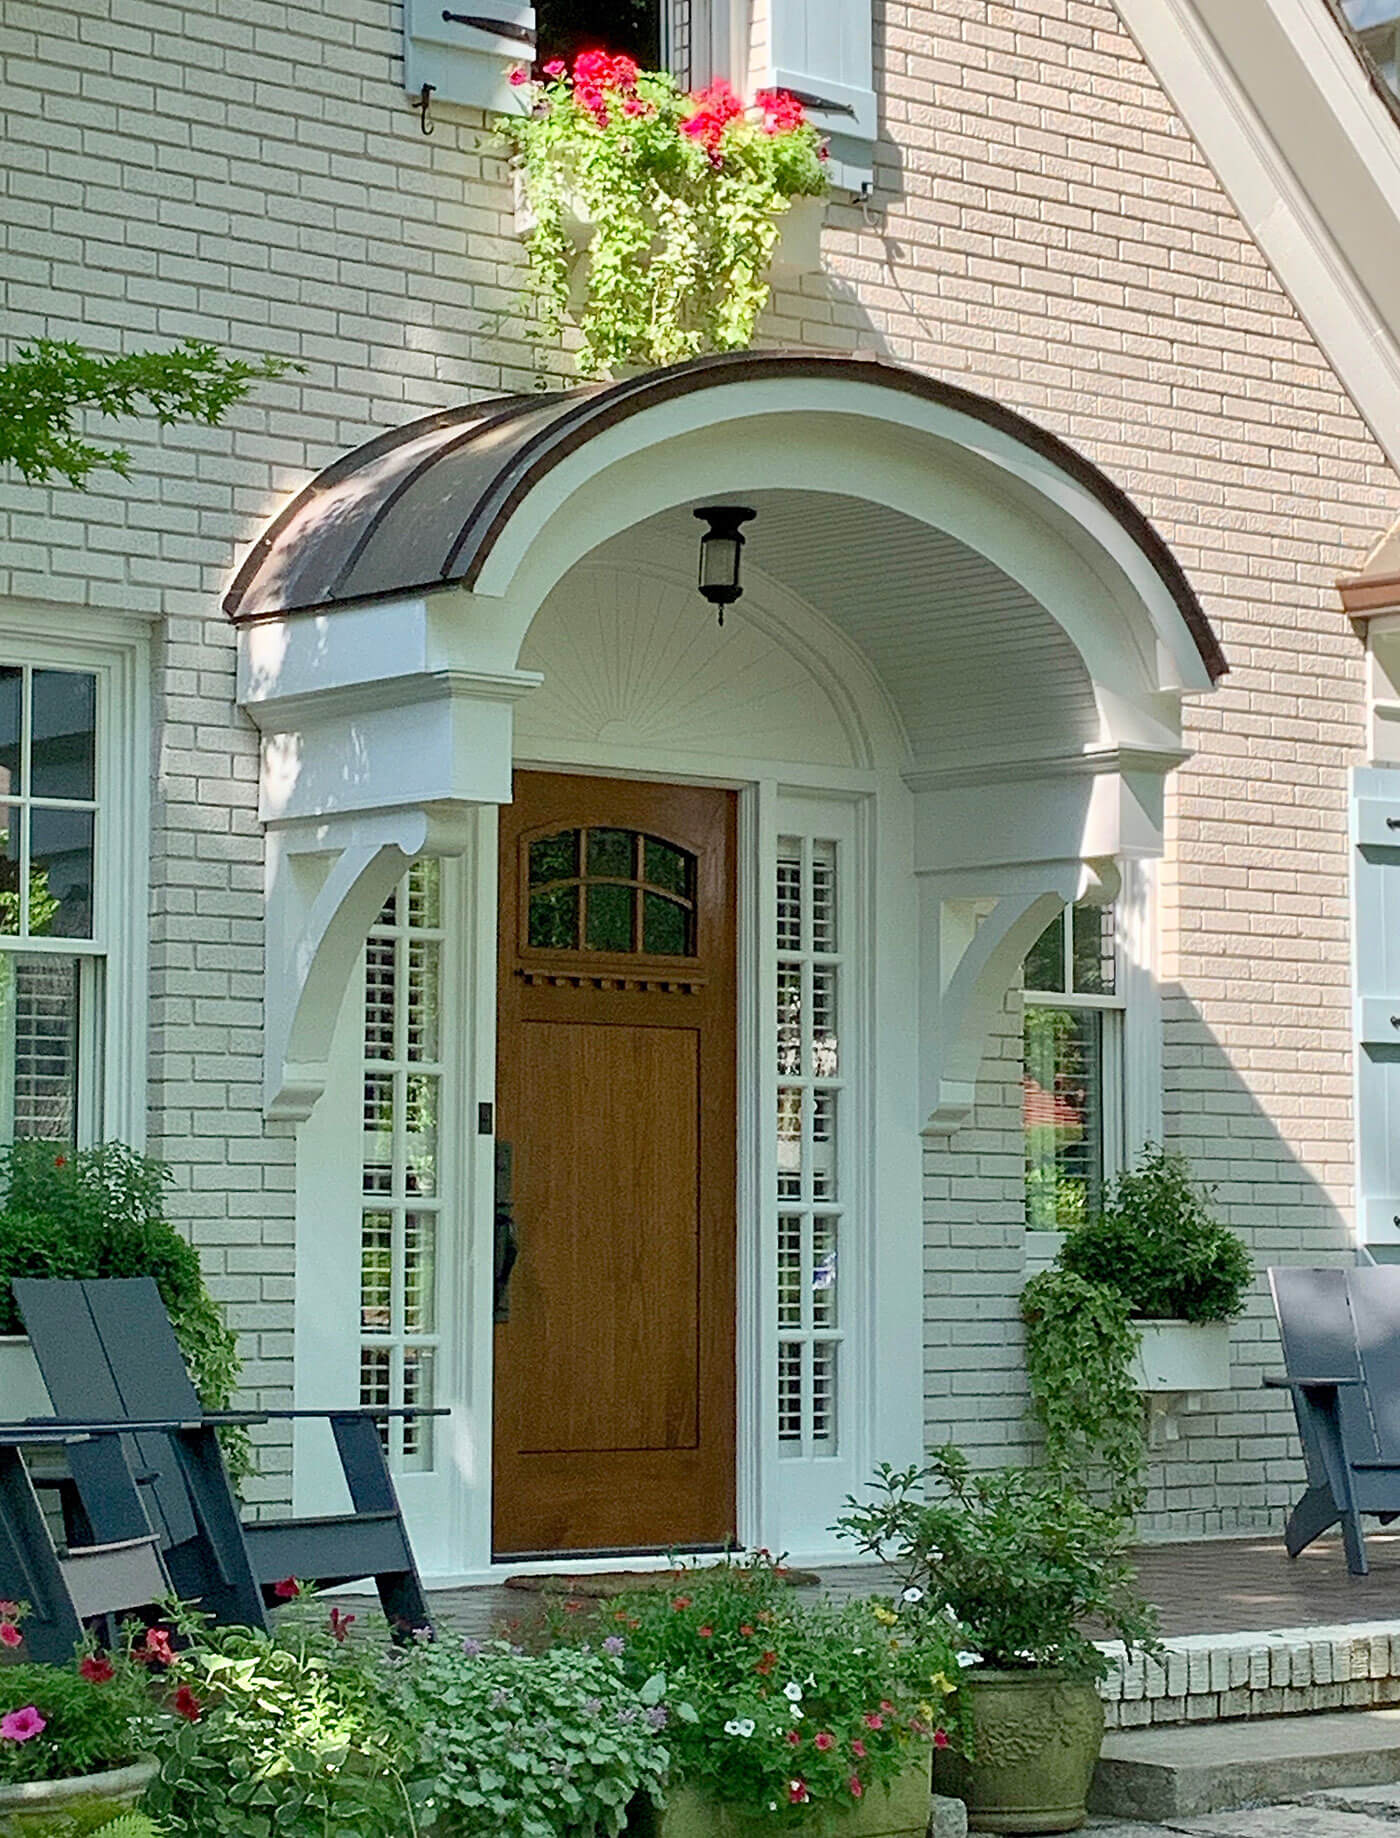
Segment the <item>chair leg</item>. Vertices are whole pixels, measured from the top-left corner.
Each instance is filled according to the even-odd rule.
[[[171,1549],[166,1554],[174,1587],[179,1594],[198,1598],[199,1605],[220,1624],[266,1629],[269,1624],[230,1483],[214,1430],[207,1428],[177,1431],[170,1439],[180,1461],[190,1500],[202,1537]]]
[[[1309,1486],[1288,1518],[1284,1533],[1286,1550],[1291,1558],[1296,1558],[1308,1545],[1338,1522],[1342,1516],[1328,1486]]]
[[[1342,1535],[1348,1570],[1352,1575],[1366,1575],[1369,1571],[1369,1564],[1366,1552],[1360,1514],[1353,1509],[1341,1515]]]
[[[386,1617],[399,1636],[432,1626],[401,1510],[376,1424],[368,1418],[356,1416],[331,1417],[331,1426],[355,1512],[394,1512],[405,1558],[402,1570],[377,1575],[375,1579]]]
[[[69,1662],[84,1635],[37,1499],[21,1456],[13,1447],[0,1447],[0,1593],[7,1599],[26,1601],[30,1611],[23,1628],[29,1657],[40,1663],[59,1665]]]

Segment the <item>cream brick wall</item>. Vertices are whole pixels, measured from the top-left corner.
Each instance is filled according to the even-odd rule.
[[[1330,589],[1400,506],[1398,485],[1105,0],[875,0],[876,44],[885,114],[874,205],[832,207],[828,271],[774,304],[768,338],[836,349],[873,349],[987,392],[1062,434],[1107,469],[1156,522],[1200,590],[1234,668],[1221,693],[1188,717],[1195,758],[1176,778],[1164,885],[1167,1129],[1196,1158],[1263,1257],[1339,1249],[1351,1196],[1344,776],[1363,748],[1361,653]],[[77,494],[0,483],[0,595],[74,608],[136,608],[156,619],[158,748],[152,893],[151,1142],[178,1170],[178,1204],[245,1339],[253,1382],[284,1400],[290,1377],[291,1140],[259,1112],[261,843],[254,815],[254,735],[232,708],[233,643],[216,602],[243,547],[307,474],[369,435],[466,396],[532,386],[538,373],[516,310],[520,267],[503,168],[480,119],[444,108],[425,139],[400,87],[400,9],[384,0],[6,1],[0,23],[8,181],[0,203],[6,333],[80,337],[104,350],[192,335],[298,358],[306,373],[262,389],[219,430],[135,430],[135,477]],[[975,1122],[927,1158],[930,1434],[958,1433],[990,1455],[1023,1446],[1014,1297],[1021,1278],[1014,1013],[988,1062]],[[1153,1529],[1179,1533],[1264,1523],[1294,1475],[1280,1406],[1249,1387],[1193,1421],[1154,1492]],[[1271,1360],[1258,1305],[1240,1335],[1242,1369]],[[274,1452],[264,1492],[282,1490]]]

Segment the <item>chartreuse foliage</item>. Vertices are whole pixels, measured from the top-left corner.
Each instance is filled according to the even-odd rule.
[[[753,111],[746,112],[725,83],[688,96],[668,73],[640,71],[632,59],[591,50],[577,57],[571,71],[556,61],[537,85],[516,74],[528,112],[502,118],[500,128],[513,154],[533,223],[526,242],[531,280],[545,335],[552,340],[571,317],[583,336],[576,364],[584,376],[609,375],[624,366],[657,366],[749,345],[769,292],[768,273],[784,213],[796,197],[821,195],[826,189],[822,144],[795,99],[778,91],[761,94]],[[571,216],[591,226],[587,251],[581,258],[571,235]]]
[[[163,427],[187,420],[215,426],[230,407],[244,398],[255,381],[277,378],[301,366],[267,355],[252,362],[224,357],[212,344],[189,339],[169,352],[140,351],[121,355],[97,354],[75,343],[44,338],[22,347],[10,361],[0,365],[0,464],[13,464],[28,484],[59,480],[81,488],[99,467],[129,477],[131,455],[125,447],[99,446],[78,433],[78,418],[87,412],[107,418],[146,414]]]
[[[964,1633],[970,1658],[999,1669],[1057,1666],[1100,1677],[1110,1664],[1084,1625],[1149,1651],[1156,1645],[1156,1614],[1137,1592],[1125,1549],[1126,1523],[1118,1514],[1097,1506],[1053,1471],[1012,1468],[975,1474],[963,1453],[950,1446],[933,1452],[927,1468],[878,1469],[868,1501],[849,1497],[836,1529],[864,1552],[890,1563],[929,1617],[951,1617]]]

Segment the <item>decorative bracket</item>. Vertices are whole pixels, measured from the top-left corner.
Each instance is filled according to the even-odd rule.
[[[364,817],[332,818],[319,822],[268,829],[265,1060],[264,1114],[273,1119],[301,1121],[308,1117],[325,1088],[332,1040],[347,986],[371,926],[409,863],[420,855],[450,856],[464,852],[470,835],[471,805],[439,805]]]

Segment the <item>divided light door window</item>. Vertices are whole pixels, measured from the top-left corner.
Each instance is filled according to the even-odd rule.
[[[365,964],[361,1249],[360,1396],[364,1405],[431,1407],[441,1386],[437,1367],[441,1346],[439,1295],[443,1208],[442,1128],[444,1097],[443,1030],[443,894],[440,862],[427,858],[414,863],[386,903],[367,941]],[[405,1474],[434,1469],[434,1419],[390,1420],[383,1432],[392,1467]]]
[[[1114,908],[1083,905],[1066,909],[1043,933],[1025,960],[1023,1010],[1024,1052],[1022,1095],[1026,1180],[1026,1224],[1033,1229],[1070,1230],[1099,1209],[1106,1182],[1120,1171],[1123,1153],[1122,1002]]]

